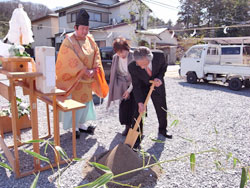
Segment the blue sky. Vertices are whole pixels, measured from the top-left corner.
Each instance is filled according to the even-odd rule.
[[[144,3],[148,5],[153,12],[153,16],[160,18],[167,22],[170,19],[175,23],[178,17],[177,17],[179,2],[179,0],[142,0]],[[28,1],[36,3],[40,3],[43,4],[52,9],[56,7],[63,7],[68,6],[81,1],[82,0],[21,0],[24,1]]]

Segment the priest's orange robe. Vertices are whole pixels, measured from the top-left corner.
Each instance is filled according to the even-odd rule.
[[[71,86],[75,83],[77,74],[83,69],[92,69],[98,67],[100,72],[101,70],[104,75],[99,49],[92,36],[92,35],[88,34],[84,40],[77,40],[74,33],[67,35],[69,36],[65,38],[60,48],[57,59],[56,64],[56,77],[57,75],[56,84],[57,88],[67,91]],[[92,100],[92,91],[99,88],[94,88],[92,83],[96,81],[96,77],[90,78],[86,77],[88,76],[83,76],[80,81],[77,85],[73,90],[71,94],[72,98],[73,99],[79,102],[85,103]]]

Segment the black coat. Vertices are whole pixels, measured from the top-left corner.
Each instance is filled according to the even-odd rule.
[[[144,103],[145,100],[151,84],[149,82],[150,80],[154,80],[156,78],[160,79],[162,81],[162,85],[159,87],[155,87],[155,89],[152,94],[153,95],[157,95],[160,97],[165,97],[166,96],[164,80],[164,76],[167,69],[167,65],[164,54],[162,53],[154,53],[153,59],[152,62],[152,76],[150,77],[147,73],[145,69],[142,69],[138,66],[137,66],[135,61],[131,62],[128,68],[132,78],[133,90],[134,96],[137,103]]]

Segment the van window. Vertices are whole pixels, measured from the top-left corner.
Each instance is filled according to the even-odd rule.
[[[209,47],[207,51],[207,55],[218,55],[218,49],[215,47]]]
[[[198,48],[193,48],[189,50],[186,57],[189,58],[201,58],[203,48],[201,47],[196,47]]]
[[[222,47],[222,55],[239,55],[240,53],[240,47]]]

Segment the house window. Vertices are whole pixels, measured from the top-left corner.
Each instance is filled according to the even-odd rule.
[[[102,22],[101,21],[101,13],[89,12],[88,12],[90,17],[89,20],[94,21]]]
[[[42,24],[40,24],[37,26],[37,30],[41,30],[43,28]]]
[[[71,22],[75,22],[76,21],[77,13],[75,12],[76,13],[71,13]]]
[[[88,11],[89,16],[90,16],[89,20],[91,21],[102,22],[108,23],[109,19],[109,17],[108,13],[102,13],[92,12]],[[78,11],[76,12],[72,12],[67,14],[67,23],[75,22],[76,20],[77,15]]]
[[[102,13],[102,22],[108,23],[109,21],[109,15],[106,13]]]
[[[70,12],[72,13],[68,13],[67,16],[67,23],[75,22],[76,21],[77,13],[78,12]]]

